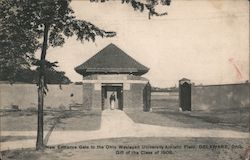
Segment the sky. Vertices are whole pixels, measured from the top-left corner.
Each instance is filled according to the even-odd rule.
[[[249,2],[245,0],[172,0],[171,6],[163,8],[159,7],[158,9],[167,11],[169,15],[160,17],[153,17],[149,21],[147,12],[135,12],[133,8],[126,4],[122,4],[119,0],[102,3],[91,3],[85,0],[73,0],[71,5],[78,19],[86,20],[107,31],[116,31],[118,36],[111,38],[99,38],[94,42],[87,42],[82,43],[76,40],[75,37],[67,39],[63,47],[49,48],[47,58],[50,60],[59,62],[59,70],[65,71],[67,76],[73,81],[82,81],[82,76],[75,72],[74,68],[84,62],[110,43],[113,43],[139,62],[150,68],[149,72],[143,76],[149,79],[150,83],[154,86],[161,87],[169,87],[177,85],[179,80],[184,77],[189,79],[196,84],[215,84],[242,83],[249,79]]]

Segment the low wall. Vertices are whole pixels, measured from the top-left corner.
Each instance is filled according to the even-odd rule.
[[[205,111],[214,110],[219,110],[250,107],[250,84],[245,83],[243,84],[213,85],[201,86],[192,86],[192,111],[199,110]],[[31,107],[37,107],[37,86],[34,84],[0,84],[0,109],[6,108],[12,105],[18,105],[20,109],[23,109]],[[83,98],[84,90],[86,91],[86,95],[91,95],[84,89],[82,85],[77,85],[72,84],[68,85],[61,85],[61,90],[59,85],[48,85],[49,91],[45,97],[45,107],[57,108],[61,106],[68,107],[72,100],[77,103],[83,104]],[[178,93],[174,92],[173,93],[159,92],[152,92],[151,96],[152,104],[153,109],[154,107],[154,103],[157,102],[157,106],[164,108],[178,109]],[[139,94],[129,95],[138,101],[133,100],[128,97],[124,103],[124,107],[128,105],[137,104],[141,104],[137,102],[142,101],[142,97],[138,96],[142,94],[140,88],[137,93]],[[74,96],[73,98],[69,97],[72,92]],[[138,105],[139,109],[143,106]],[[131,87],[136,90],[138,88],[133,87]],[[158,102],[162,102],[159,105]],[[85,106],[89,106],[86,103]]]
[[[197,86],[192,86],[192,110],[203,110],[207,111],[212,110],[221,110],[237,108],[241,108],[250,107],[249,96],[250,98],[250,84],[248,83],[244,83],[242,84],[235,84],[217,85]]]
[[[0,109],[8,108],[12,105],[18,105],[20,109],[23,109],[33,107],[37,107],[37,86],[34,84],[12,84],[14,85],[6,84],[0,84]],[[71,102],[75,101],[73,102],[82,104],[82,99],[83,89],[82,85],[78,85],[71,84],[67,85],[61,85],[61,89],[59,85],[48,85],[48,87],[49,91],[45,97],[45,105],[44,103],[45,108],[51,107],[52,108],[64,107],[68,107]],[[74,94],[73,98],[69,96],[73,93]]]
[[[216,85],[196,86],[192,86],[191,95],[192,101],[191,99],[192,111],[204,111],[219,110],[236,109],[249,107],[250,109],[250,84],[248,83],[243,83],[241,84],[236,84]],[[159,108],[163,109],[178,110],[179,108],[179,99],[178,92],[152,92],[151,94],[152,108],[155,109]]]

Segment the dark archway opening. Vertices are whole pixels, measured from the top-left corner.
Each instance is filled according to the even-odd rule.
[[[102,110],[110,109],[111,108],[110,105],[110,97],[113,92],[115,95],[116,100],[115,103],[115,109],[123,110],[123,84],[118,84],[108,83],[104,83],[106,84],[102,84],[102,90],[101,88],[102,96]]]

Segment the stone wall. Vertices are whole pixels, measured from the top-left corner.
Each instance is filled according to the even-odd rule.
[[[127,111],[143,111],[143,89],[145,88],[145,84],[130,84],[130,90],[124,90],[124,110]]]
[[[192,86],[192,111],[199,110],[203,111],[216,110],[221,110],[237,108],[241,108],[250,107],[249,96],[250,98],[250,84],[245,83],[241,84],[216,85],[200,86]],[[45,109],[48,108],[68,107],[72,100],[76,103],[83,104],[83,109],[101,109],[101,90],[94,90],[94,84],[87,83],[82,85],[76,85],[72,84],[68,85],[61,85],[61,89],[59,85],[48,85],[49,91],[45,97]],[[0,109],[11,107],[13,105],[18,105],[20,109],[31,108],[29,107],[37,108],[37,86],[34,84],[0,84]],[[124,110],[143,110],[143,89],[145,86],[145,84],[133,83],[135,84],[130,84],[130,90],[124,90],[123,93]],[[178,101],[177,97],[179,93],[174,94],[174,93],[169,94],[169,93],[158,95],[160,93],[152,93],[152,100],[157,100],[161,101],[166,99],[166,103],[172,103],[172,98],[174,101]],[[73,98],[69,97],[71,93],[75,94]],[[167,104],[161,107],[168,106]],[[175,105],[177,110],[178,106]]]
[[[86,85],[85,82],[82,86],[82,90],[83,94],[82,93],[83,98],[82,96],[83,102],[83,108],[86,109],[91,110],[92,106],[92,94],[93,96],[92,92],[94,87],[93,84],[87,83]]]
[[[13,105],[18,105],[19,109],[24,109],[32,107],[33,108],[37,108],[37,86],[34,84],[12,84],[14,85],[6,84],[0,84],[0,109],[8,108],[12,106]],[[82,104],[83,98],[82,93],[83,95],[83,89],[82,85],[78,85],[71,84],[67,85],[61,85],[61,87],[58,85],[48,85],[49,90],[46,95],[44,100],[45,102],[44,107],[47,108],[56,108],[61,107],[68,108],[70,103],[73,101],[76,103]],[[73,92],[74,96],[70,98],[70,96]]]
[[[192,86],[191,95],[192,100],[191,98],[192,111],[206,111],[221,110],[234,109],[238,110],[239,109],[249,107],[250,109],[250,84],[248,83],[243,83],[241,84],[236,84],[216,85]],[[151,95],[152,105],[152,109],[165,109],[176,110],[176,112],[179,108],[179,101],[178,92],[152,92]]]
[[[248,83],[244,83],[242,84],[237,84],[217,85],[197,86],[193,86],[191,91],[192,95],[192,110],[202,110],[206,111],[213,110],[222,110],[229,109],[250,107],[250,101],[249,103],[250,95],[250,84]]]
[[[100,110],[98,111],[102,110],[102,103],[101,90],[93,90],[92,95],[93,95],[92,100],[92,110]]]

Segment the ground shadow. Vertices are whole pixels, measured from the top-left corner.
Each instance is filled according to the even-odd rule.
[[[44,130],[50,131],[51,129],[56,130],[87,130],[85,131],[93,130],[97,130],[100,128],[101,120],[101,111],[87,111],[71,110],[73,111],[65,110],[44,110]],[[0,112],[1,124],[1,130],[4,131],[36,131],[37,127],[37,111],[23,110],[19,110],[21,111],[2,111]]]
[[[203,111],[181,112],[178,109],[178,100],[152,100],[152,112],[142,112],[138,113],[132,112],[127,112],[127,114],[134,122],[147,124],[164,126],[175,127],[191,128],[212,129],[228,129],[238,131],[249,132],[249,112],[250,112],[249,108],[233,108],[226,110],[219,110]]]

